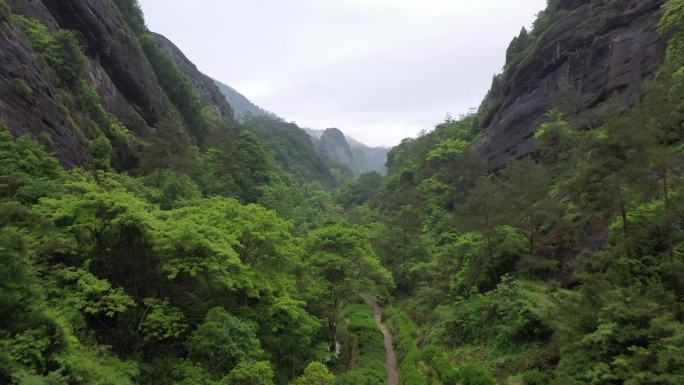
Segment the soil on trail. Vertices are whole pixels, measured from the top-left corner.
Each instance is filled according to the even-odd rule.
[[[384,309],[378,305],[375,301],[369,298],[363,297],[366,304],[373,309],[374,319],[377,325],[384,337],[384,344],[386,352],[387,385],[399,385],[399,372],[397,366],[397,362],[395,350],[394,350],[392,337],[387,327],[382,321],[382,317]]]

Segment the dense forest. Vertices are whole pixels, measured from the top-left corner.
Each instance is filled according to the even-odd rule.
[[[311,140],[298,126],[265,116],[235,122],[228,105],[212,106],[182,69],[156,43],[135,0],[116,0],[100,2],[124,22],[118,42],[127,41],[160,90],[159,107],[112,110],[92,82],[92,46],[83,31],[55,27],[20,13],[0,0],[1,41],[26,40],[71,133],[84,152],[80,158],[59,152],[65,136],[18,131],[9,120],[0,123],[0,384],[192,385],[379,385],[387,382],[386,349],[373,313],[383,306],[382,323],[389,328],[396,350],[400,385],[479,385],[684,384],[684,0],[668,0],[658,9],[657,32],[667,47],[656,72],[642,83],[639,100],[627,104],[610,94],[592,108],[592,115],[583,114],[586,95],[572,86],[560,89],[533,135],[534,149],[496,166],[483,153],[493,115],[509,92],[506,86],[535,55],[553,28],[572,14],[565,1],[551,0],[530,31],[523,30],[506,53],[507,63],[478,112],[446,120],[417,138],[407,139],[388,153],[386,177],[373,171],[357,176],[317,153]],[[18,98],[0,100],[0,107],[37,108],[44,92],[16,75],[6,83]],[[627,0],[593,1],[608,13],[623,6]],[[102,64],[104,69],[123,78],[123,66]],[[46,0],[51,11],[62,6]]]

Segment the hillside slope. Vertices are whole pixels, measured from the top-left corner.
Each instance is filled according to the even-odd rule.
[[[507,53],[507,62],[503,73],[495,77],[491,90],[480,108],[481,119],[479,123],[485,132],[478,144],[479,153],[488,161],[490,168],[499,168],[507,162],[534,151],[536,141],[531,136],[544,120],[544,116],[551,107],[562,105],[569,114],[570,121],[590,127],[595,116],[605,109],[630,106],[639,100],[643,93],[642,80],[651,79],[663,60],[666,42],[657,28],[664,0],[576,1],[552,1],[536,22],[533,31],[520,33]]]
[[[266,117],[274,119],[279,119],[276,115],[257,106],[246,97],[231,87],[215,79],[214,81],[220,91],[235,110],[236,119],[241,122],[243,122],[251,117]]]
[[[91,166],[90,142],[103,135],[114,145],[115,165],[117,169],[137,168],[140,155],[136,149],[154,134],[156,126],[166,118],[180,114],[195,145],[204,146],[210,130],[229,135],[236,128],[231,109],[210,81],[205,81],[195,67],[169,42],[157,35],[160,45],[179,63],[177,67],[151,42],[143,23],[133,18],[125,19],[121,10],[108,0],[36,1],[11,0],[6,3],[14,14],[0,14],[7,28],[2,31],[2,89],[4,103],[0,115],[12,132],[29,133],[35,137],[47,134],[46,142],[65,166]],[[210,123],[211,118],[201,109],[210,105],[221,123]],[[131,132],[141,142],[121,138]],[[124,131],[112,127],[120,122]],[[79,52],[78,45],[82,45],[84,56]]]
[[[312,139],[321,154],[338,163],[347,166],[356,177],[365,172],[374,171],[384,175],[387,170],[386,166],[387,156],[389,149],[384,147],[371,147],[355,140],[345,135],[339,130],[335,128],[330,128],[326,130],[321,130],[305,129]]]

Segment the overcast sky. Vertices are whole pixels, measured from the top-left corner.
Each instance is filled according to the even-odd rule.
[[[546,0],[198,0],[189,1],[140,0],[149,28],[168,37],[206,74],[232,86],[258,105],[302,126],[317,129],[337,127],[350,136],[370,145],[395,145],[403,138],[416,135],[421,129],[429,130],[449,113],[456,116],[478,106],[489,87],[493,74],[499,72],[504,63],[506,46],[522,26],[528,26],[534,21],[534,15],[544,7]]]

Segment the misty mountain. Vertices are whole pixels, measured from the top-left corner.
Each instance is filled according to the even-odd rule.
[[[387,172],[385,165],[388,148],[380,147],[371,147],[347,136],[337,129],[333,128],[326,130],[303,129],[310,137],[319,153],[333,162],[347,167],[356,176],[369,171],[376,171],[383,175]],[[233,109],[235,114],[235,118],[238,122],[245,123],[252,117],[264,117],[276,120],[281,120],[277,115],[258,106],[235,89],[219,81],[214,80],[220,91],[225,95],[226,99]]]
[[[219,89],[233,109],[235,114],[235,119],[239,122],[245,122],[250,116],[259,117],[279,118],[275,114],[259,107],[233,88],[217,80],[213,80]]]
[[[344,134],[338,128],[331,128],[324,130],[317,130],[305,128],[304,130],[309,134],[320,152],[332,160],[347,166],[357,176],[365,172],[371,171],[375,171],[383,175],[387,173],[386,162],[389,149],[384,147],[372,147],[364,144]]]

